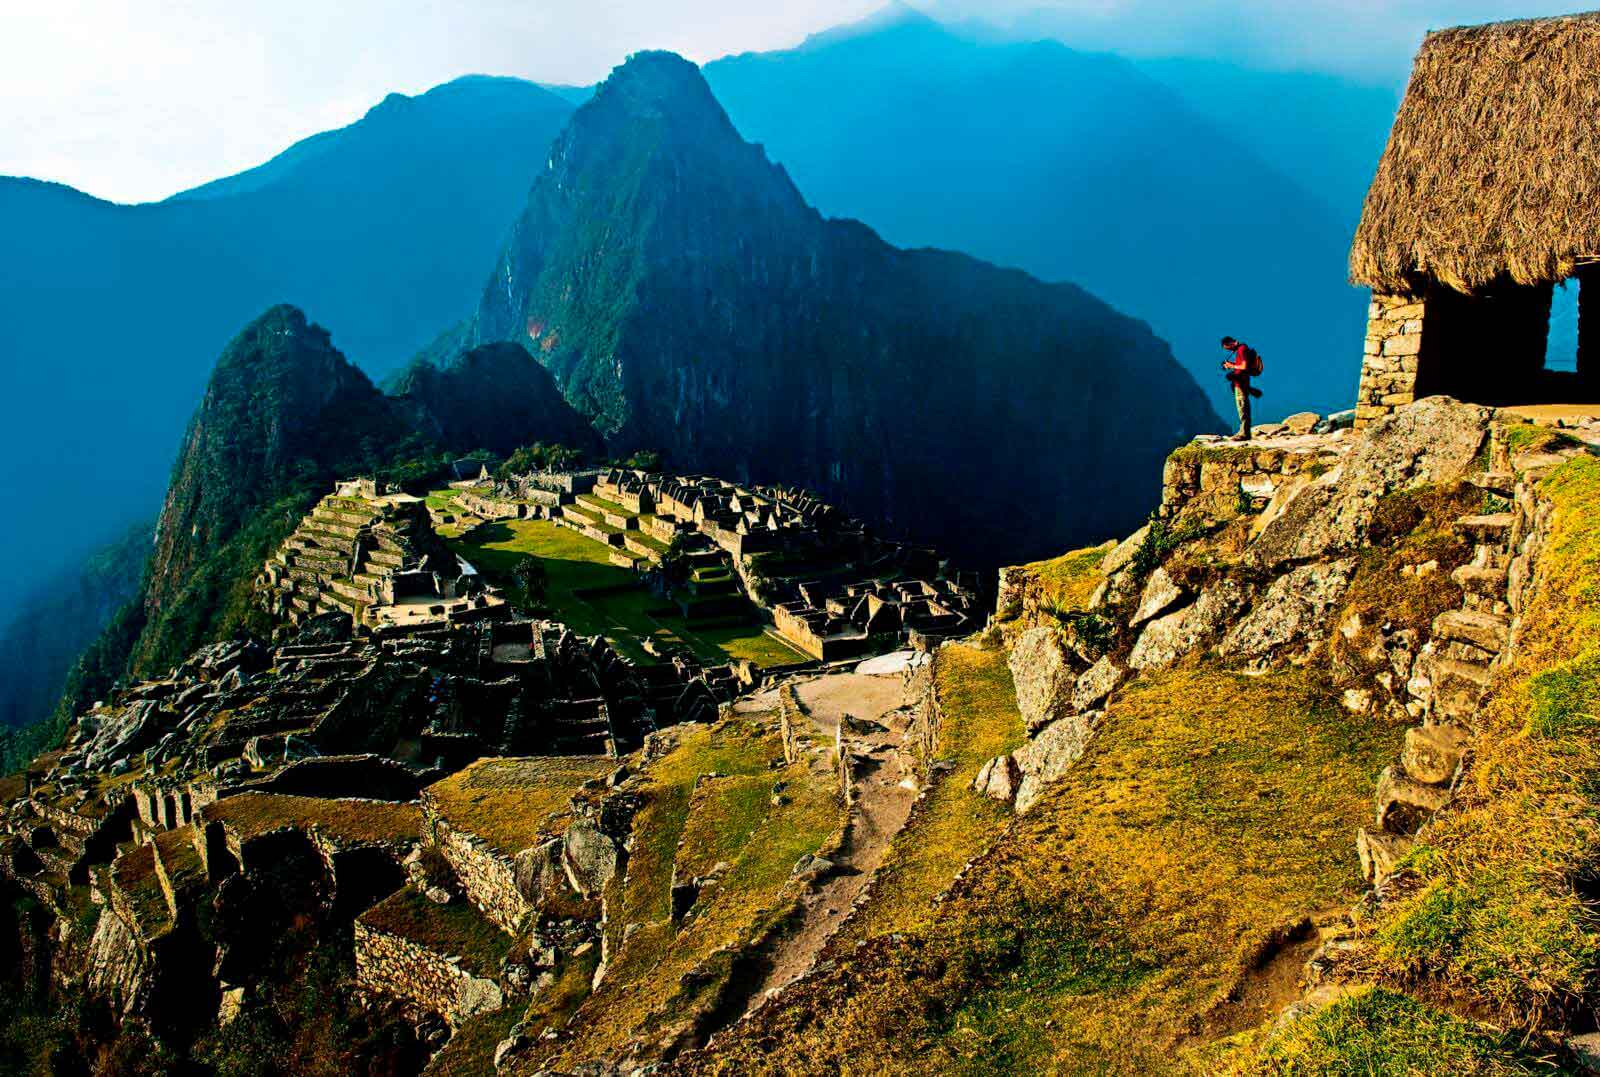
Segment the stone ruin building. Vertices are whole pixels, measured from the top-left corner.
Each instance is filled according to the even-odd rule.
[[[1496,406],[1600,401],[1600,219],[1594,198],[1600,187],[1593,128],[1600,101],[1600,12],[1451,29],[1428,34],[1415,60],[1411,79],[1366,202],[1350,257],[1351,281],[1373,289],[1355,419],[1360,426],[1424,396],[1441,395]]]
[[[322,612],[347,615],[359,629],[385,634],[404,633],[438,623],[462,623],[507,617],[509,610],[504,601],[473,568],[449,551],[433,530],[423,499],[388,489],[373,479],[355,479],[337,483],[335,491],[322,499],[266,564],[256,581],[256,590],[268,612],[292,625]]]
[[[770,618],[777,635],[814,660],[842,660],[892,648],[915,638],[944,638],[970,631],[978,604],[973,580],[956,580],[933,552],[877,538],[862,524],[808,492],[781,486],[745,486],[708,476],[672,476],[613,467],[609,470],[519,476],[503,484],[482,479],[456,484],[463,507],[486,519],[540,517],[577,531],[611,549],[612,563],[644,573],[660,568],[669,547],[683,557],[688,574],[680,589],[686,616],[736,616],[753,601]]]
[[[629,753],[660,753],[682,730],[714,726],[763,673],[748,661],[712,666],[680,654],[639,666],[601,639],[517,613],[445,544],[433,524],[446,510],[365,480],[345,481],[321,501],[258,574],[256,595],[277,623],[270,641],[240,638],[204,646],[165,676],[120,688],[72,721],[62,745],[0,788],[0,872],[81,933],[73,937],[88,993],[165,1037],[232,1020],[307,923],[350,929],[358,993],[374,1007],[396,1007],[422,1040],[435,1047],[473,1015],[496,1010],[548,983],[558,963],[604,944],[602,893],[624,856],[641,780]],[[467,513],[541,516],[603,543],[646,581],[670,551],[684,555],[683,601],[710,615],[733,604],[748,618],[750,592],[770,607],[778,631],[816,659],[851,657],[925,631],[932,636],[966,630],[977,604],[929,551],[877,540],[863,526],[803,492],[617,470],[493,482],[486,473],[455,484]]]

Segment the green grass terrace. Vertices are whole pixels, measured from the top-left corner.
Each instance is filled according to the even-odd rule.
[[[743,658],[762,668],[805,661],[808,657],[752,621],[727,619],[693,622],[667,601],[649,592],[631,571],[609,563],[615,547],[607,547],[555,522],[529,519],[486,522],[457,537],[446,538],[451,548],[500,586],[510,587],[515,566],[527,556],[542,561],[547,581],[544,603],[550,616],[584,635],[602,635],[625,656],[644,665],[661,660],[644,649],[644,641],[653,639],[659,651],[686,650],[701,660],[714,664]]]
[[[564,809],[583,782],[603,776],[617,764],[615,760],[602,756],[487,757],[428,787],[423,796],[453,827],[472,833],[509,856],[536,843],[541,834],[557,830],[550,816]]]

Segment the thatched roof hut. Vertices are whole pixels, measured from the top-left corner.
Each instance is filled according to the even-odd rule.
[[[1387,294],[1419,294],[1430,280],[1467,293],[1498,282],[1540,286],[1570,278],[1580,266],[1600,260],[1600,12],[1451,29],[1428,34],[1416,58],[1410,83],[1367,199],[1350,258],[1351,280]]]

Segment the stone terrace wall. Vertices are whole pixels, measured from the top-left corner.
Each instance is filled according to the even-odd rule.
[[[424,832],[432,836],[432,840],[455,872],[468,898],[488,919],[507,932],[515,932],[531,907],[517,886],[514,860],[496,850],[476,835],[455,829],[439,814],[437,806],[428,796],[423,797]]]
[[[1293,448],[1252,447],[1225,443],[1192,445],[1173,453],[1164,465],[1162,495],[1159,515],[1166,519],[1174,518],[1199,497],[1208,496],[1231,501],[1244,496],[1259,510],[1289,478],[1309,472],[1325,470],[1338,462],[1340,454],[1331,440],[1324,446],[1313,443]]]
[[[437,1014],[454,1026],[477,1014],[499,1010],[504,1002],[501,990],[495,981],[472,975],[459,966],[458,960],[432,951],[402,937],[376,929],[358,920],[354,927],[354,951],[358,985],[365,990],[411,1002],[423,1010]]]
[[[1362,426],[1414,401],[1422,339],[1425,304],[1421,299],[1407,296],[1375,295],[1370,306],[1355,418],[1357,426]]]

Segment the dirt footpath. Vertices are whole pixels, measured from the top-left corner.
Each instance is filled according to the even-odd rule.
[[[849,672],[824,674],[795,684],[796,696],[809,722],[831,742],[846,714],[855,719],[846,728],[847,747],[854,759],[855,798],[845,842],[834,861],[838,868],[804,898],[806,912],[801,926],[783,939],[774,958],[774,964],[750,1002],[752,1009],[810,968],[880,864],[888,845],[906,823],[916,793],[913,785],[901,780],[913,770],[909,759],[902,761],[899,746],[910,717],[904,674],[871,675]]]

